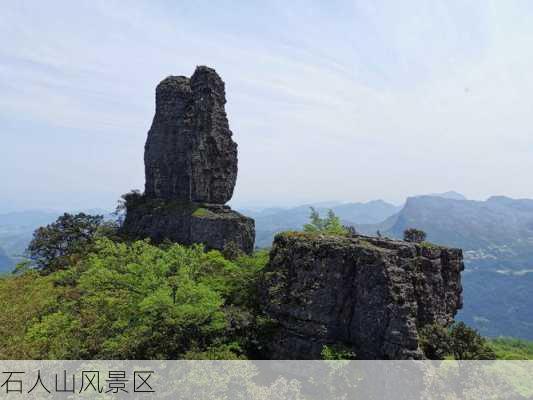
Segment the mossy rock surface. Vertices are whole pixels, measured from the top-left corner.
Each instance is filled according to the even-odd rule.
[[[200,207],[198,207],[192,214],[193,217],[202,218],[217,218],[217,214],[206,208]]]
[[[223,250],[228,242],[234,242],[238,249],[248,254],[254,250],[255,228],[253,219],[246,217],[226,206],[222,205],[187,202],[176,200],[148,199],[143,197],[135,199],[135,203],[127,205],[127,214],[121,232],[127,239],[139,239],[150,238],[155,244],[169,241],[187,245],[197,243],[204,244],[207,249]]]

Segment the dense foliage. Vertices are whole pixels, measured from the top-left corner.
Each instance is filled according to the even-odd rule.
[[[354,233],[351,229],[343,226],[341,222],[339,217],[336,216],[333,210],[329,209],[326,217],[322,218],[319,213],[314,207],[310,207],[311,212],[310,215],[310,222],[304,225],[304,232],[311,233],[320,233],[334,235],[340,235],[345,236]]]
[[[115,231],[115,225],[111,222],[105,222],[103,216],[80,213],[75,215],[66,213],[61,216],[53,223],[46,226],[38,228],[33,234],[33,238],[28,247],[27,251],[29,256],[33,261],[38,269],[43,273],[50,273],[67,267],[73,264],[80,259],[92,249],[92,246],[97,238],[112,235]]]
[[[186,247],[178,245],[154,246],[143,240],[129,244],[115,242],[106,238],[98,238],[88,254],[67,269],[56,271],[44,276],[31,269],[19,275],[0,280],[0,306],[3,310],[0,320],[0,359],[24,358],[53,359],[133,359],[220,358],[227,359],[260,356],[262,339],[261,335],[268,331],[268,323],[256,309],[256,281],[268,255],[264,252],[251,256],[241,256],[233,262],[226,259],[217,251],[204,252],[201,246]]]
[[[258,283],[269,254],[264,250],[247,257],[230,242],[223,251],[204,251],[201,245],[185,246],[170,243],[154,246],[147,241],[121,242],[115,235],[114,226],[104,222],[102,217],[64,214],[54,223],[36,231],[29,249],[37,268],[27,264],[20,265],[16,273],[0,279],[0,359],[222,359],[261,358],[273,327],[271,322],[263,316],[259,308]],[[436,325],[424,327],[420,335],[421,344],[427,358],[486,359],[501,358],[508,359],[533,358],[532,343],[502,339],[488,341],[463,323],[457,323],[448,328]],[[310,222],[306,227],[307,232],[340,235],[350,235],[332,211],[324,219],[313,209]],[[355,354],[338,343],[323,348],[322,357],[329,360],[356,358]]]
[[[427,236],[425,232],[421,230],[413,228],[409,228],[404,231],[403,236],[404,240],[408,242],[421,243],[425,241]]]
[[[496,355],[486,339],[479,335],[477,331],[465,325],[464,322],[459,322],[452,325],[448,328],[438,324],[429,325],[421,329],[420,334],[420,340],[422,349],[427,358],[436,360],[440,360],[451,357],[457,360],[491,360],[496,358]]]

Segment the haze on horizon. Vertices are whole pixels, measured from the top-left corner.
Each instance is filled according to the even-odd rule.
[[[492,195],[533,198],[530,176],[533,169],[533,125],[531,118],[533,87],[533,2],[524,1],[419,1],[395,2],[355,0],[330,2],[308,1],[239,2],[111,1],[28,1],[6,2],[0,6],[0,150],[0,212],[27,209],[113,208],[121,193],[144,187],[143,155],[145,138],[153,117],[155,84],[168,75],[191,75],[196,65],[212,65],[226,82],[230,127],[239,146],[239,173],[233,205],[283,205],[330,200],[361,201],[382,199],[399,204],[409,195],[455,190],[473,199],[484,199]]]

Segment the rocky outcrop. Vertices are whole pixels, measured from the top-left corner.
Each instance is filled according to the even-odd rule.
[[[223,250],[231,241],[244,252],[249,253],[253,252],[255,233],[253,219],[246,217],[224,205],[213,205],[193,203],[189,202],[185,203],[175,201],[151,200],[143,197],[127,210],[127,216],[122,227],[122,233],[131,238],[150,238],[152,242],[157,244],[167,240],[187,245],[198,243],[204,244],[207,249],[214,249]]]
[[[233,141],[224,107],[226,102],[224,82],[213,69],[206,67],[198,67],[191,78],[180,76],[169,76],[156,87],[156,109],[145,147],[145,193],[148,197],[217,204],[224,204],[231,199],[236,181],[237,173],[237,144]]]
[[[324,345],[341,344],[354,351],[360,359],[416,359],[424,357],[419,347],[418,329],[427,324],[437,323],[446,324],[451,322],[458,309],[462,308],[462,289],[460,275],[463,268],[462,250],[361,236],[349,238],[298,233],[284,233],[275,238],[262,287],[262,299],[264,310],[279,326],[270,350],[272,359],[318,359]]]
[[[126,216],[122,229],[125,235],[132,238],[150,238],[157,243],[166,239],[184,244],[203,243],[208,248],[221,250],[231,241],[248,254],[253,250],[255,237],[254,221],[232,210],[224,204],[231,199],[237,178],[237,144],[233,141],[225,110],[225,85],[215,70],[201,65],[190,78],[182,76],[169,76],[156,87],[156,109],[145,147],[145,193],[132,201],[126,201]]]

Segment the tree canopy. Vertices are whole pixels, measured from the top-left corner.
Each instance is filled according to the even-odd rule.
[[[128,243],[115,242],[107,238],[97,238],[91,246],[90,252],[67,268],[56,270],[44,276],[33,269],[0,281],[0,306],[4,309],[5,321],[0,321],[0,358],[69,359],[165,359],[188,358],[232,358],[253,357],[260,354],[263,332],[267,332],[268,322],[257,309],[256,284],[259,272],[266,262],[266,253],[261,252],[253,256],[240,256],[234,261],[226,260],[219,251],[205,252],[199,244],[189,247],[173,244],[158,247],[143,241]],[[27,299],[30,294],[39,298]]]
[[[103,216],[99,215],[90,215],[83,213],[74,214],[65,213],[54,222],[44,227],[40,227],[34,232],[32,241],[30,243],[27,250],[29,256],[35,264],[36,268],[40,270],[44,273],[49,273],[65,268],[69,265],[73,264],[89,251],[96,238],[109,235],[113,232],[115,228],[113,222],[105,222]]]
[[[319,233],[335,235],[342,235],[344,236],[354,232],[343,226],[338,216],[336,216],[333,210],[329,209],[326,217],[322,218],[319,213],[314,207],[310,207],[311,212],[310,215],[310,222],[304,225],[304,232],[313,233]]]
[[[425,232],[421,230],[413,228],[410,228],[405,230],[403,236],[404,236],[404,240],[408,242],[420,243],[425,241],[427,236]]]

